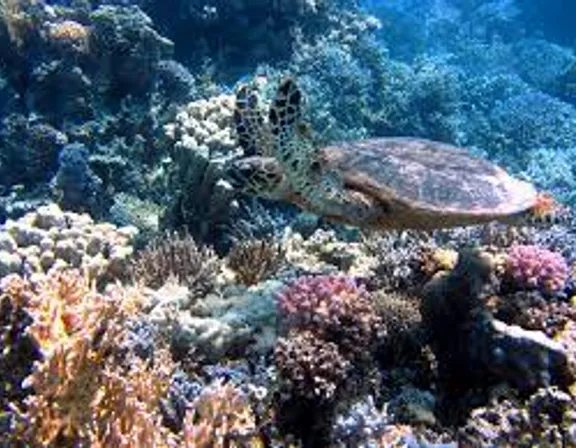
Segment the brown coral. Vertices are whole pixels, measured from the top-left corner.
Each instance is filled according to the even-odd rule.
[[[344,358],[336,344],[319,338],[309,331],[293,331],[285,338],[279,338],[275,350],[275,363],[278,370],[278,375],[282,389],[290,395],[295,397],[324,402],[333,400],[336,393],[345,383],[347,375],[352,367],[351,363]]]
[[[179,234],[175,233],[166,233],[161,237],[155,239],[143,250],[137,254],[132,264],[133,276],[135,280],[153,288],[158,288],[165,284],[169,279],[176,279],[178,283],[187,286],[193,295],[200,296],[211,290],[216,276],[220,269],[220,262],[217,256],[211,248],[197,245],[194,239],[188,234]]]
[[[236,243],[228,254],[227,261],[228,266],[236,273],[236,278],[243,284],[248,286],[256,284],[268,278],[277,272],[284,261],[285,255],[284,251],[281,245],[269,239],[249,239]]]
[[[421,324],[420,303],[418,298],[398,293],[387,293],[383,291],[372,292],[372,297],[377,311],[382,321],[382,326],[385,333],[382,343],[380,361],[389,361],[390,365],[397,366],[420,352],[423,339]]]
[[[245,395],[237,387],[229,383],[216,382],[205,390],[192,404],[186,415],[184,423],[184,435],[183,446],[187,448],[214,448],[256,446],[262,446],[257,434],[258,430],[255,416]]]

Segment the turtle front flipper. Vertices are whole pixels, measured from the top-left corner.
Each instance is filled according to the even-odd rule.
[[[269,110],[269,125],[275,151],[273,155],[283,167],[285,175],[295,193],[305,196],[309,196],[312,190],[317,188],[322,169],[319,163],[318,156],[319,150],[314,143],[302,119],[303,111],[303,95],[295,80],[289,77],[280,82]]]
[[[242,84],[236,91],[236,97],[234,114],[234,118],[239,145],[243,148],[245,156],[254,156],[258,155],[269,156],[272,150],[270,142],[269,131],[267,128],[261,108],[257,90],[250,85],[246,84]]]

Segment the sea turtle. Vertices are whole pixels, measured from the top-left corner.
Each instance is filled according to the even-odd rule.
[[[467,225],[493,221],[510,221],[544,217],[555,208],[551,197],[540,195],[530,183],[514,178],[501,168],[487,161],[473,156],[466,150],[447,144],[420,138],[407,137],[375,138],[345,142],[324,147],[315,144],[302,119],[303,95],[293,78],[286,78],[280,82],[266,117],[260,106],[257,89],[246,83],[237,89],[235,119],[239,141],[244,150],[244,157],[233,162],[229,171],[229,178],[234,187],[243,192],[271,199],[289,202],[329,220],[348,224],[364,229],[432,229]]]

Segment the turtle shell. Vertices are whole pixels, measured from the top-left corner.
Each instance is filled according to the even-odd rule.
[[[391,226],[403,227],[401,220],[406,226],[421,227],[436,227],[439,223],[433,219],[440,219],[445,224],[457,225],[499,219],[525,212],[536,204],[537,192],[531,184],[514,178],[501,168],[487,161],[475,157],[465,150],[446,144],[419,138],[397,137],[369,139],[332,145],[322,149],[320,153],[325,166],[341,175],[346,189],[363,193],[382,206],[383,213],[394,212],[382,219]],[[429,225],[418,225],[419,220]]]

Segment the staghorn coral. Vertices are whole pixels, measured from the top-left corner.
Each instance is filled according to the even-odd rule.
[[[516,287],[528,289],[537,289],[546,294],[552,295],[562,290],[565,286],[569,276],[569,269],[567,264],[563,257],[559,254],[535,245],[513,245],[508,251],[508,256],[506,266],[506,273],[509,278]]]
[[[364,359],[374,345],[381,327],[381,320],[364,288],[358,285],[351,277],[326,275],[314,277],[308,276],[300,277],[278,293],[278,305],[282,323],[286,328],[293,329],[308,330],[326,340],[337,344],[345,355],[353,358]]]
[[[170,439],[167,429],[161,426],[157,405],[167,389],[172,368],[169,355],[157,352],[154,364],[147,365],[130,354],[122,363],[117,359],[119,342],[124,337],[126,320],[140,309],[144,300],[138,289],[111,288],[108,295],[101,295],[91,288],[87,280],[75,271],[53,273],[35,284],[24,285],[31,291],[26,308],[34,319],[27,332],[39,346],[42,357],[24,384],[34,392],[26,400],[20,415],[19,435],[22,439],[36,446],[50,446],[56,444],[89,444],[93,446],[110,446],[129,447],[136,443],[148,446],[167,446]],[[14,285],[6,291],[15,290]]]
[[[205,294],[213,288],[216,275],[220,269],[220,262],[213,250],[205,246],[199,246],[189,234],[166,233],[155,239],[144,249],[137,254],[132,264],[133,276],[135,280],[153,288],[159,288],[172,278],[189,288],[191,294],[196,296]]]
[[[268,239],[248,239],[250,240],[239,241],[233,246],[227,257],[227,265],[236,273],[236,279],[243,284],[248,286],[256,284],[268,278],[276,273],[280,268],[284,261],[285,254],[281,245]]]

